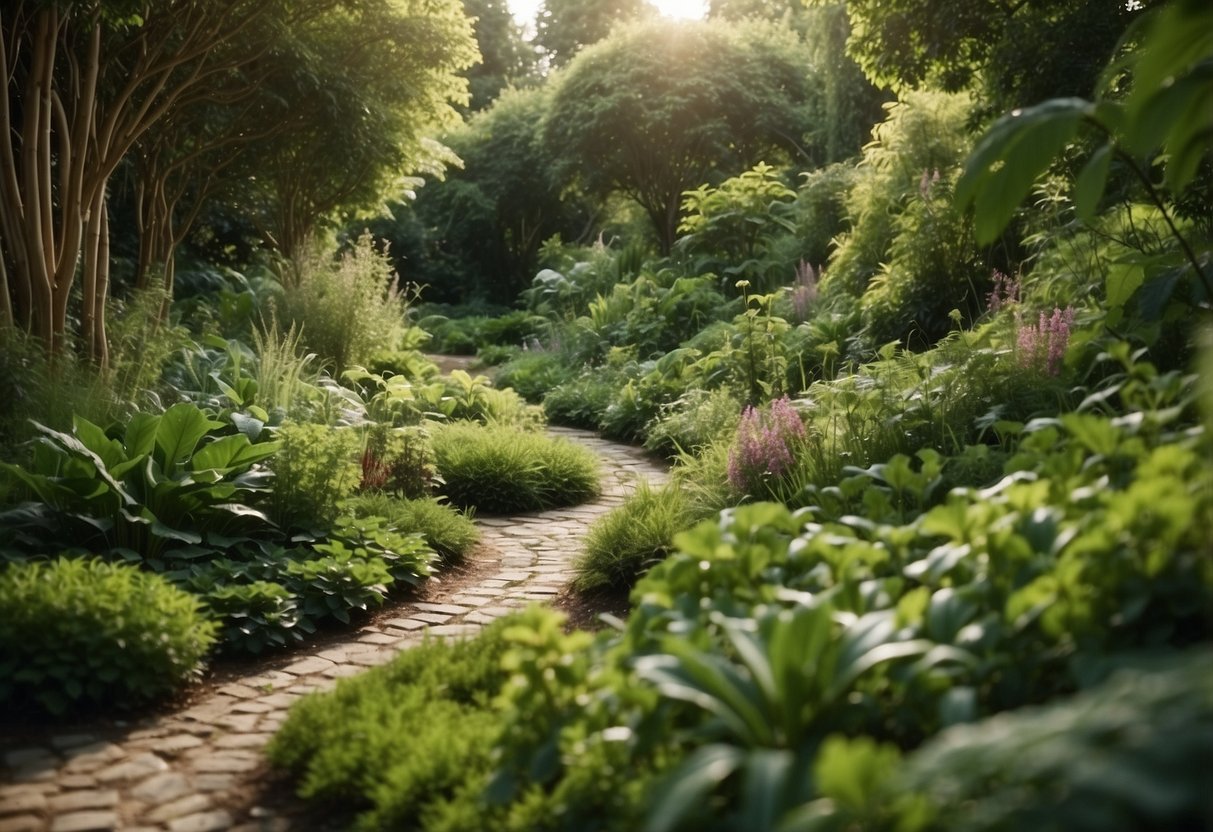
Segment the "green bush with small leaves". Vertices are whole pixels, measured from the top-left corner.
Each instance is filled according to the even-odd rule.
[[[269,463],[275,475],[271,499],[272,517],[283,527],[300,526],[322,528],[333,521],[340,512],[338,503],[354,493],[362,478],[357,457],[362,448],[362,438],[354,430],[313,423],[290,423],[277,432],[281,447]]]
[[[513,622],[509,618],[486,629],[474,639],[452,643],[430,641],[404,652],[391,663],[339,683],[335,691],[301,700],[268,748],[269,760],[299,777],[299,795],[317,801],[343,800],[351,809],[362,812],[357,829],[420,828],[433,806],[450,797],[470,779],[480,783],[491,762],[492,739],[499,729],[501,720],[492,705],[508,675],[499,658],[507,646],[502,635]]]
[[[433,445],[437,466],[443,481],[441,491],[456,507],[474,507],[486,513],[508,513],[579,504],[599,494],[599,465],[596,456],[589,450],[566,439],[500,426],[483,426],[473,423],[453,423],[434,431]]]
[[[106,706],[127,707],[141,705],[170,693],[199,675],[203,659],[215,641],[216,625],[204,617],[199,600],[169,584],[164,578],[129,565],[96,560],[59,558],[55,561],[12,563],[0,570],[0,704],[6,709],[31,706],[56,715],[73,709]]]
[[[436,498],[402,499],[383,494],[365,494],[347,500],[343,506],[346,511],[358,518],[375,516],[385,518],[391,527],[404,531],[416,532],[422,535],[430,547],[448,564],[461,560],[479,539],[479,533],[472,519],[474,512],[460,509],[440,501]]]

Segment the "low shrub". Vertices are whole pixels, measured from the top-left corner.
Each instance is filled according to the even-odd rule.
[[[563,383],[549,391],[543,400],[543,408],[548,421],[554,424],[597,430],[607,409],[617,393],[617,384],[623,382],[602,369],[587,371],[574,379]]]
[[[476,779],[491,764],[492,740],[501,723],[491,706],[508,676],[499,659],[506,646],[503,634],[514,622],[505,618],[473,639],[454,643],[427,642],[405,652],[389,664],[340,683],[333,692],[307,698],[292,709],[290,717],[274,737],[266,753],[275,765],[289,770],[299,779],[298,792],[304,798],[321,801],[343,800],[364,813],[359,819],[358,829],[419,828],[430,807],[455,793],[468,779]]]
[[[286,424],[278,433],[281,448],[269,463],[275,475],[275,484],[271,497],[272,517],[283,527],[298,526],[322,528],[333,521],[339,513],[338,502],[352,495],[360,482],[358,456],[363,440],[351,429],[311,423]]]
[[[395,529],[420,533],[432,549],[447,563],[459,561],[480,538],[470,510],[460,510],[435,498],[401,499],[382,494],[368,494],[352,498],[344,503],[344,509],[359,518],[375,516],[384,518]]]
[[[675,487],[653,488],[643,483],[623,504],[594,522],[587,533],[582,554],[577,564],[576,588],[581,591],[628,588],[652,565],[663,560],[670,551],[675,534],[688,528],[703,517],[681,489]]]
[[[203,617],[199,600],[169,584],[164,578],[125,564],[110,564],[99,560],[61,558],[48,562],[11,563],[0,572],[0,701],[6,708],[31,705],[56,715],[78,707],[140,705],[170,692],[199,675],[202,661],[215,640],[216,625]]]
[[[507,363],[498,368],[495,379],[496,385],[501,388],[511,387],[530,403],[540,403],[548,391],[569,380],[574,376],[574,372],[566,367],[558,354],[553,352],[527,351],[519,354]]]
[[[537,510],[555,506],[577,504],[597,495],[599,488],[598,462],[593,453],[567,440],[501,426],[482,426],[472,423],[452,423],[434,432],[433,444],[438,470],[444,482],[440,491],[459,507],[473,507],[491,513]]]
[[[650,426],[644,444],[646,448],[671,456],[684,452],[694,453],[733,434],[741,417],[742,403],[730,390],[722,388],[710,391],[699,389],[689,391],[672,404],[663,408],[661,414]]]

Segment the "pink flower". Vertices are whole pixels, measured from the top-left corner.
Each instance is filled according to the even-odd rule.
[[[995,269],[992,276],[992,288],[987,300],[987,306],[991,315],[997,314],[1004,306],[1008,306],[1018,303],[1021,286],[1018,278],[1011,278]]]
[[[734,489],[741,492],[754,492],[770,477],[778,478],[790,471],[795,461],[794,451],[806,437],[805,429],[798,413],[785,396],[772,402],[764,412],[748,405],[742,415],[735,440],[728,454],[728,480]]]
[[[1017,322],[1018,328],[1016,349],[1020,365],[1026,368],[1041,370],[1052,376],[1059,375],[1071,332],[1074,316],[1073,309],[1069,306],[1064,310],[1055,307],[1051,316],[1042,311],[1036,325],[1023,326],[1022,321]]]

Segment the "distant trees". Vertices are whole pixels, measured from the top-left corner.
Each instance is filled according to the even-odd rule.
[[[271,181],[287,227],[378,192],[386,167],[416,165],[432,154],[422,136],[462,93],[452,76],[474,58],[469,26],[456,0],[119,0],[13,0],[0,9],[0,64],[4,69],[0,130],[0,323],[17,325],[38,337],[53,353],[75,340],[100,362],[106,361],[105,310],[109,289],[109,190],[112,175],[127,162],[136,185],[143,275],[167,257],[221,170],[231,184],[236,152],[272,138],[279,140],[274,153],[258,156],[265,165],[276,164],[278,175],[257,178],[257,189]],[[348,177],[344,182],[309,181],[303,190],[291,190],[291,177],[323,157],[327,174]],[[262,166],[245,171],[245,182],[270,170]],[[78,288],[80,310],[69,317],[69,306]],[[78,332],[69,332],[69,320],[77,318]]]
[[[568,63],[580,50],[605,38],[616,24],[639,18],[652,10],[647,0],[544,0],[536,19],[535,43],[542,50],[551,66],[560,67]]]
[[[1052,96],[1088,94],[1130,21],[1148,4],[1106,0],[846,0],[852,31],[849,49],[871,80],[900,90],[930,84],[951,91],[980,85],[995,110],[1033,103]]]
[[[559,176],[554,150],[543,143],[541,127],[551,97],[546,87],[507,91],[487,110],[472,117],[467,125],[444,139],[463,161],[462,168],[449,171],[445,180],[420,189],[414,212],[424,226],[425,263],[401,271],[410,279],[444,284],[435,287],[441,297],[464,300],[473,295],[508,304],[529,284],[537,267],[537,255],[542,242],[558,232],[569,239],[583,233],[588,209],[583,199],[567,190]]]
[[[474,36],[481,55],[480,61],[464,73],[469,83],[470,102],[468,109],[474,112],[487,108],[509,84],[524,85],[536,76],[538,57],[536,47],[526,41],[522,29],[513,18],[507,0],[464,0],[464,9],[473,22]]]
[[[675,238],[682,192],[705,182],[718,181],[769,157],[794,158],[808,168],[820,162],[820,148],[805,144],[817,85],[806,48],[789,29],[756,21],[743,23],[654,21],[629,27],[579,54],[557,81],[545,123],[545,139],[571,177],[589,192],[600,195],[618,192],[637,202],[650,218],[663,252],[669,250]]]

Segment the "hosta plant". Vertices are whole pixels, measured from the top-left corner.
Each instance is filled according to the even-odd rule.
[[[254,506],[271,484],[271,475],[260,466],[280,447],[274,442],[255,442],[189,403],[180,403],[161,414],[137,413],[124,426],[114,425],[107,430],[77,416],[72,434],[40,426],[27,465],[0,464],[0,474],[24,500],[0,512],[0,528],[7,528],[16,551],[33,551],[50,546],[82,547],[157,564],[169,553],[186,557],[232,545],[232,541],[276,531],[268,517]]]

